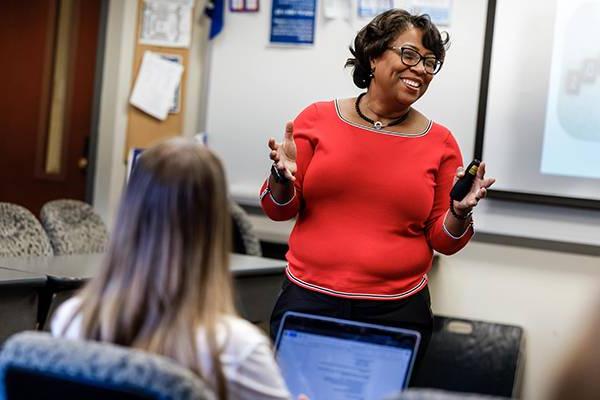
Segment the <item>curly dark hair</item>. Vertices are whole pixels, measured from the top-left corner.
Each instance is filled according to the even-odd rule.
[[[391,9],[380,14],[359,31],[354,41],[354,48],[350,46],[350,51],[354,57],[346,59],[345,67],[353,67],[353,80],[356,86],[362,89],[369,86],[371,79],[371,72],[370,61],[380,56],[389,46],[394,39],[409,28],[414,27],[422,31],[423,35],[423,45],[434,53],[439,60],[443,61],[449,44],[449,36],[447,32],[440,33],[427,14],[415,15],[400,9]]]

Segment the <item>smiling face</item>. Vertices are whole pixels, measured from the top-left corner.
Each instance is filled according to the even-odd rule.
[[[374,77],[371,81],[369,91],[375,91],[388,101],[404,106],[410,106],[425,93],[434,76],[426,72],[422,61],[411,67],[403,63],[399,50],[387,50],[375,59],[371,60],[371,67],[374,71]],[[396,37],[387,47],[402,48],[410,48],[416,51],[422,56],[434,56],[432,51],[424,47],[422,31],[411,26]]]

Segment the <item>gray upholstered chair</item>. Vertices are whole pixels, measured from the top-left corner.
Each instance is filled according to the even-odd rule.
[[[0,202],[0,257],[33,256],[48,256],[53,254],[52,248],[45,232],[40,223],[31,212],[21,206],[14,204]]]
[[[104,251],[107,240],[107,230],[105,225],[99,215],[95,212],[91,206],[81,201],[64,199],[51,201],[45,204],[42,208],[40,214],[40,218],[43,226],[47,233],[53,248],[56,255],[98,253]]]
[[[45,400],[56,399],[67,400],[84,399],[89,400],[104,399],[127,400],[138,399],[185,400],[215,399],[213,393],[199,377],[187,369],[164,357],[150,353],[105,343],[54,338],[47,333],[35,332],[23,332],[12,337],[7,341],[0,355],[0,399],[13,400],[30,399]]]
[[[233,252],[255,256],[261,256],[262,252],[260,242],[255,232],[247,213],[237,204],[231,199],[229,203],[229,208],[232,219],[233,241]]]

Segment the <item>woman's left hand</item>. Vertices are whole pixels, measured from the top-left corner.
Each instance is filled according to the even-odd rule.
[[[487,189],[495,182],[495,178],[485,178],[485,163],[481,162],[471,189],[469,193],[459,202],[455,200],[454,201],[453,205],[456,212],[465,215],[469,213],[487,193]],[[455,181],[464,176],[465,172],[463,167],[459,167],[456,176]]]

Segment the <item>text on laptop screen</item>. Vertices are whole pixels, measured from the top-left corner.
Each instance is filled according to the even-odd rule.
[[[295,399],[300,394],[306,394],[311,400],[326,399],[330,400],[345,399],[351,400],[368,399],[381,399],[403,389],[406,385],[412,363],[415,343],[404,335],[394,337],[364,330],[362,334],[348,332],[341,329],[336,332],[318,332],[314,333],[314,329],[306,329],[296,326],[289,329],[283,329],[278,342],[277,361],[290,391]]]

